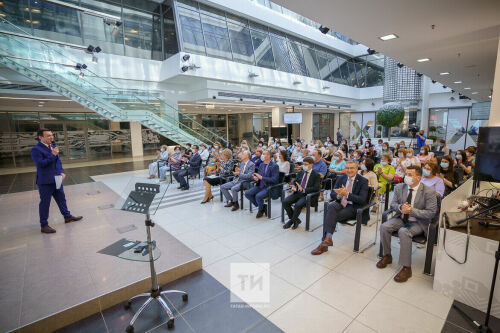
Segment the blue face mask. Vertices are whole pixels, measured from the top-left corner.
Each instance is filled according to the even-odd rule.
[[[361,170],[366,171],[367,169],[365,165],[363,165],[365,164],[361,165]]]
[[[379,163],[383,166],[387,165],[387,162],[383,161],[382,161]]]
[[[449,164],[444,162],[441,162],[440,165],[442,168],[448,168],[449,166]]]
[[[456,155],[456,159],[460,160],[461,158],[462,160],[462,155]]]
[[[422,172],[423,176],[426,176],[427,177],[431,175],[431,172],[425,169],[423,169]]]
[[[337,161],[339,160],[339,157],[335,156],[334,155],[334,160]]]

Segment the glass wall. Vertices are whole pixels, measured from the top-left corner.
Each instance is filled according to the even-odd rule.
[[[328,136],[332,139],[336,138],[336,130],[334,122],[334,113],[313,113],[313,138],[316,140],[320,140],[324,142]]]
[[[210,56],[306,76],[355,87],[366,87],[382,85],[384,76],[383,56],[379,55],[366,56],[350,59],[338,53],[310,43],[248,20],[196,2],[191,0],[177,0],[176,6],[180,24],[179,29],[182,35],[182,49],[187,52]]]
[[[103,19],[80,12],[73,9],[49,3],[39,0],[5,0],[0,2],[0,17],[5,19],[30,33],[43,38],[81,45],[87,45],[100,46],[103,52],[113,54],[156,60],[162,60],[169,56],[178,52],[177,41],[172,33],[175,29],[172,9],[168,6],[152,0],[64,0],[66,2],[103,13],[113,15],[121,18],[123,24],[119,27],[105,24]],[[164,31],[161,30],[163,16]]]
[[[51,129],[54,134],[54,141],[59,148],[61,156],[64,161],[76,160],[91,160],[128,157],[132,156],[130,128],[128,123],[112,122],[95,113],[37,113],[21,112],[17,113],[5,112],[0,112],[0,168],[34,166],[29,152],[36,143],[36,133],[41,126]],[[171,144],[162,139],[160,135],[149,129],[143,128],[143,143],[145,154],[149,152],[153,153],[164,143]]]
[[[469,146],[476,146],[479,127],[488,125],[488,120],[471,120],[471,108],[437,108],[429,110],[429,131],[427,136],[435,141],[445,139],[447,145],[453,152],[464,149]]]

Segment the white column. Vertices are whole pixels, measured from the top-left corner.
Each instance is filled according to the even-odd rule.
[[[500,126],[500,37],[498,46],[496,66],[494,79],[493,90],[490,113],[489,119],[488,126]]]
[[[422,78],[422,91],[421,112],[421,122],[420,129],[422,129],[425,131],[425,135],[428,136],[429,111],[429,89],[431,81],[430,77],[424,76]]]
[[[304,139],[305,141],[309,143],[312,139],[313,129],[313,113],[310,109],[306,111],[302,111],[302,122],[300,125],[300,137]]]
[[[143,156],[143,149],[142,132],[142,128],[140,123],[138,122],[130,122],[131,140],[132,152],[132,156],[134,157]]]
[[[284,107],[274,107],[276,108],[272,108],[272,127],[281,127],[285,125],[284,122],[283,115],[286,111],[286,108]]]

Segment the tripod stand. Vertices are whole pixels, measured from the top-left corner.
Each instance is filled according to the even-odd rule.
[[[167,297],[164,295],[171,293],[178,293],[182,294],[182,298],[185,303],[188,299],[188,293],[178,290],[168,290],[162,291],[158,284],[157,275],[155,271],[153,249],[154,251],[153,243],[151,239],[151,228],[155,225],[150,217],[149,208],[155,196],[159,191],[160,186],[156,184],[135,183],[135,191],[131,191],[122,209],[125,210],[138,213],[146,213],[146,218],[145,223],[147,234],[147,240],[149,255],[149,260],[152,286],[150,292],[139,294],[130,298],[124,306],[127,311],[131,307],[132,300],[143,297],[148,298],[134,315],[126,329],[126,333],[133,333],[134,329],[133,325],[140,315],[145,309],[149,303],[156,300],[167,314],[169,318],[167,326],[170,330],[174,325],[174,316],[166,302],[162,297]]]

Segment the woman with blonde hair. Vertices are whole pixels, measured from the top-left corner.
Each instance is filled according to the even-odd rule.
[[[232,151],[226,148],[221,152],[220,157],[218,161],[216,161],[216,169],[217,175],[210,175],[205,177],[203,181],[205,188],[205,195],[203,200],[200,204],[204,204],[213,199],[213,195],[210,187],[223,184],[227,181],[227,177],[233,175],[234,161],[232,158]]]
[[[168,158],[169,154],[167,150],[169,148],[165,145],[162,145],[159,151],[157,151],[157,158],[154,160],[149,164],[149,171],[148,171],[150,179],[155,178],[158,174],[158,168],[163,166],[167,164],[168,162]]]

